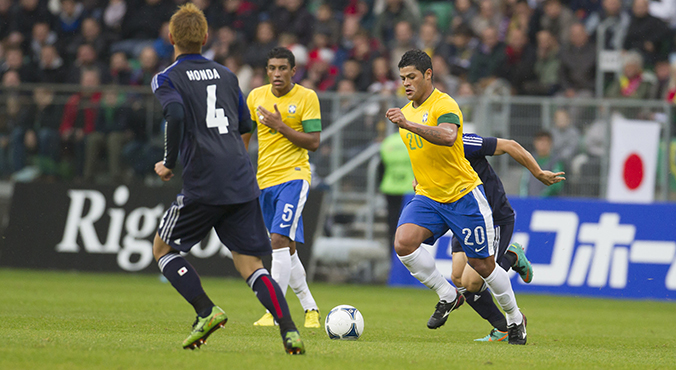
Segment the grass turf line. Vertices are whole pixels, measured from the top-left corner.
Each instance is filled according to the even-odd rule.
[[[285,355],[277,328],[258,328],[251,325],[265,312],[247,285],[240,279],[203,278],[204,287],[214,302],[225,310],[229,318],[227,325],[210,337],[206,346],[196,351],[183,350],[180,343],[188,335],[194,316],[192,309],[169,284],[160,282],[157,275],[72,273],[0,269],[0,365],[0,369],[214,369],[218,368],[255,369],[278,367],[300,369],[422,369],[447,369],[458,365],[467,368],[496,365],[501,369],[618,368],[672,368],[676,362],[676,304],[669,302],[613,300],[529,295],[517,295],[518,301],[529,321],[527,346],[512,346],[502,343],[477,343],[472,340],[486,335],[491,327],[467,305],[453,313],[445,326],[437,330],[426,329],[426,323],[436,304],[436,296],[429,290],[373,286],[310,284],[323,316],[335,305],[350,304],[361,310],[365,320],[365,334],[356,342],[329,340],[323,329],[304,329],[302,308],[292,292],[288,292],[289,305],[307,348],[306,356]]]

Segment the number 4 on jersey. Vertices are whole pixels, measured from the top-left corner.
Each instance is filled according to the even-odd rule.
[[[220,134],[227,134],[229,124],[228,117],[226,116],[223,108],[216,108],[216,85],[208,85],[207,88],[207,104],[206,121],[207,127],[212,128],[218,128]]]

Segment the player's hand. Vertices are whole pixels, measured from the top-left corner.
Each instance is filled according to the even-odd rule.
[[[274,107],[275,112],[274,113],[267,110],[261,106],[258,106],[257,111],[259,122],[272,129],[280,132],[280,127],[284,125],[280,111],[278,109],[277,104],[275,104]]]
[[[169,181],[173,176],[174,175],[172,170],[164,166],[163,161],[162,161],[155,163],[155,171],[161,179],[163,181]]]
[[[560,172],[554,173],[550,171],[545,170],[536,176],[539,181],[548,186],[555,184],[562,181],[566,180],[566,178],[562,176],[565,175],[565,172]]]
[[[386,114],[386,118],[397,125],[402,128],[405,128],[407,121],[404,115],[399,108],[391,108],[387,110]]]

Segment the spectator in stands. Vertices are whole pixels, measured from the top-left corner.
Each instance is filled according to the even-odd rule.
[[[564,109],[558,109],[554,114],[554,127],[551,132],[552,136],[553,144],[552,152],[561,160],[567,165],[573,157],[577,153],[580,140],[580,133],[578,128],[574,124],[568,111]]]
[[[653,99],[665,99],[668,95],[671,67],[668,60],[659,60],[655,65],[654,72],[656,80],[651,95]]]
[[[457,77],[451,75],[446,61],[442,56],[437,54],[432,57],[432,65],[434,73],[433,76],[433,85],[439,90],[452,96],[454,96],[459,86],[461,80]]]
[[[153,44],[153,47],[160,61],[160,65],[168,65],[174,62],[174,51],[173,46],[169,40],[169,22],[164,22],[159,32],[158,37]]]
[[[416,48],[416,42],[414,33],[410,22],[406,20],[402,20],[397,23],[394,28],[395,34],[393,42],[389,47],[390,63],[391,72],[397,77],[399,73],[398,63],[399,61],[406,51]]]
[[[103,34],[101,30],[101,26],[95,18],[87,17],[82,22],[81,32],[73,37],[71,39],[66,46],[67,60],[71,61],[76,59],[79,46],[83,44],[89,44],[93,46],[98,57],[102,60],[108,60],[109,58],[108,53],[110,44],[107,35]]]
[[[569,7],[572,11],[575,17],[578,21],[585,22],[592,15],[597,13],[602,9],[601,0],[571,0],[567,2]]]
[[[505,50],[506,60],[498,69],[498,76],[505,79],[510,83],[513,93],[520,95],[525,94],[524,84],[536,78],[533,72],[536,60],[536,51],[534,47],[529,45],[526,33],[522,30],[517,28],[512,28],[508,35],[508,42]]]
[[[451,26],[453,31],[457,31],[457,28],[462,24],[469,25],[476,15],[478,11],[476,4],[471,0],[456,0],[455,5],[455,11],[451,22]]]
[[[425,51],[431,57],[437,53],[441,47],[442,38],[438,30],[436,25],[432,23],[425,23],[420,26],[419,33],[419,49]]]
[[[474,117],[473,118],[474,107],[471,102],[463,101],[462,97],[463,98],[470,99],[476,97],[472,85],[468,82],[462,82],[459,86],[457,93],[457,97],[459,98],[459,104],[461,111],[463,114],[463,121],[466,123],[472,122]]]
[[[238,35],[233,29],[227,26],[223,26],[216,31],[214,39],[208,49],[204,49],[202,54],[207,58],[214,60],[220,60],[229,55],[235,55],[233,54],[241,55],[244,50],[244,45],[243,36]],[[172,56],[173,54],[173,48],[172,50]]]
[[[470,24],[475,35],[483,35],[486,29],[491,28],[496,31],[498,40],[500,40],[502,35],[500,33],[501,25],[503,16],[499,10],[495,8],[494,0],[481,0],[479,3],[480,9],[479,13],[472,19]]]
[[[360,20],[358,16],[352,15],[346,15],[343,21],[341,31],[341,36],[336,53],[334,61],[335,65],[341,65],[345,60],[349,58],[349,53],[353,46],[354,38],[360,29]]]
[[[33,64],[26,60],[22,49],[17,47],[11,47],[5,50],[5,58],[4,62],[0,67],[2,73],[12,70],[18,72],[21,82],[33,82],[35,77]]]
[[[59,130],[62,141],[66,150],[64,154],[68,156],[74,167],[76,176],[82,176],[84,161],[84,156],[85,136],[94,131],[96,123],[99,103],[101,99],[101,93],[98,89],[100,84],[100,72],[94,68],[84,68],[81,72],[80,85],[82,90],[70,96],[64,107],[64,111]]]
[[[152,109],[138,99],[129,99],[128,122],[128,128],[127,133],[129,140],[124,146],[122,150],[122,157],[126,165],[130,167],[136,178],[141,179],[155,178],[154,165],[158,158],[162,158],[163,154],[163,140],[153,140],[149,135],[156,135],[161,134],[163,127],[163,117],[159,116],[155,116],[155,121],[147,122],[147,109]],[[148,124],[153,125],[148,128]]]
[[[118,36],[121,31],[122,23],[124,19],[127,9],[127,4],[125,0],[109,0],[103,12],[102,20],[103,24],[106,34],[113,36]]]
[[[296,35],[300,44],[308,45],[312,39],[313,35],[313,30],[315,22],[314,16],[308,11],[306,6],[304,6],[304,0],[285,0],[282,10],[271,18],[274,20],[275,29],[290,32]]]
[[[621,0],[603,0],[602,9],[590,15],[585,22],[586,29],[589,35],[595,39],[596,35],[596,31],[601,24],[607,27],[605,31],[604,49],[615,50],[621,50],[623,46],[625,36],[630,23],[630,15],[622,9],[622,5]]]
[[[57,41],[57,36],[55,32],[51,31],[49,23],[44,22],[36,22],[33,27],[32,38],[30,44],[30,58],[33,63],[37,63],[40,58],[42,48],[51,45],[55,45]]]
[[[676,30],[676,2],[669,0],[652,0],[649,5],[649,10],[650,14],[662,20],[669,25],[672,30]]]
[[[110,52],[124,51],[125,53],[134,57],[138,56],[143,48],[152,44],[157,37],[158,33],[163,23],[169,21],[173,11],[171,5],[160,0],[143,0],[137,7],[130,11],[126,11],[120,30],[121,41],[112,44]]]
[[[72,64],[68,72],[66,79],[67,83],[75,84],[80,83],[80,79],[83,69],[96,69],[105,76],[107,73],[107,66],[99,60],[94,46],[90,44],[81,44],[77,50],[77,56],[75,60]]]
[[[61,150],[59,131],[62,113],[62,106],[54,103],[54,91],[44,87],[34,89],[33,96],[33,103],[29,105],[27,109],[23,109],[12,135],[13,156],[15,164],[15,171],[26,166],[28,152],[37,154],[36,161],[41,174],[51,179],[55,178]]]
[[[116,52],[111,56],[110,60],[109,75],[105,80],[112,84],[119,85],[129,85],[131,81],[132,70],[129,64],[126,54],[123,52]]]
[[[305,45],[298,43],[297,37],[291,33],[287,32],[280,34],[278,39],[280,47],[284,47],[290,50],[294,55],[296,63],[296,74],[292,77],[292,81],[295,83],[299,82],[306,73],[306,69],[309,59],[309,54],[308,49]],[[332,50],[336,50],[336,44],[331,43],[329,38],[329,44],[332,45]],[[327,28],[322,31],[318,31],[328,34]],[[335,55],[334,58],[334,65],[335,61]]]
[[[336,45],[339,41],[341,34],[341,25],[339,21],[334,16],[333,11],[330,6],[328,2],[323,2],[317,9],[316,16],[316,20],[315,27],[321,27],[325,33],[328,33],[330,38],[330,45]]]
[[[618,79],[614,81],[608,88],[606,92],[606,97],[613,98],[648,99],[653,98],[652,94],[653,90],[653,81],[646,79],[643,73],[643,59],[640,53],[634,51],[626,53],[623,57],[623,67]]]
[[[242,56],[230,54],[224,59],[222,64],[232,71],[237,76],[241,91],[246,97],[251,90],[251,80],[253,76],[253,70],[250,66],[243,64],[241,57]]]
[[[560,78],[563,95],[569,98],[582,97],[591,97],[594,95],[596,66],[596,49],[595,45],[589,42],[588,35],[584,26],[580,23],[574,23],[570,28],[570,44],[562,50],[560,57],[561,61],[560,72]]]
[[[370,74],[372,61],[376,58],[381,55],[380,50],[380,45],[377,39],[371,37],[368,31],[362,28],[355,36],[353,40],[353,48],[350,50],[349,57],[358,61],[361,65],[361,69],[368,80],[368,75]]]
[[[22,109],[19,94],[16,88],[20,86],[21,82],[20,77],[18,72],[14,70],[9,70],[2,75],[2,91],[0,109],[0,176],[5,177],[11,173],[20,170],[23,166],[23,162],[19,161],[17,157],[10,154],[12,129],[18,126],[18,121]],[[12,161],[10,166],[10,157]]]
[[[309,61],[307,70],[306,79],[317,91],[329,91],[333,89],[339,76],[340,70],[335,66],[331,62],[333,58],[333,54],[329,52],[323,52],[318,54],[317,58]],[[304,83],[303,86],[308,87]]]
[[[542,169],[549,169],[553,172],[563,172],[563,166],[561,162],[552,155],[552,136],[550,132],[546,131],[541,131],[535,134],[533,142],[535,153],[534,157]],[[521,180],[520,195],[523,197],[527,196],[532,197],[543,197],[554,196],[560,193],[563,187],[563,182],[558,183],[550,186],[549,187],[543,184],[530,174],[531,173],[525,168]]]
[[[369,86],[370,78],[368,73],[362,70],[362,64],[354,59],[349,59],[344,62],[342,66],[340,76],[337,78],[340,80],[345,80],[352,81],[357,91],[366,91]]]
[[[10,33],[10,29],[12,13],[12,0],[0,0],[0,40],[4,40]]]
[[[106,156],[108,161],[108,171],[113,182],[118,182],[122,180],[121,176],[122,174],[120,163],[121,159],[122,149],[126,141],[130,138],[131,134],[126,131],[129,129],[129,109],[125,104],[125,96],[114,88],[110,88],[103,93],[94,130],[87,135],[85,141],[85,150],[84,181],[88,182],[92,182],[97,171],[100,154],[105,149]]]
[[[656,61],[660,59],[666,59],[670,43],[669,37],[670,33],[668,27],[664,22],[648,13],[649,7],[648,0],[634,0],[632,11],[631,21],[629,25],[624,43],[624,50],[637,50],[642,54],[645,62],[648,66],[653,66]]]
[[[37,82],[46,83],[63,83],[66,77],[66,70],[64,61],[59,54],[57,48],[52,45],[48,45],[41,48],[40,58],[38,62],[37,78]]]
[[[84,17],[84,7],[82,3],[74,0],[60,0],[60,10],[57,15],[56,26],[55,28],[61,43],[66,45],[80,32],[80,28]]]
[[[541,17],[539,23],[540,29],[544,29],[549,31],[556,37],[558,42],[565,47],[569,43],[570,37],[569,33],[572,25],[576,20],[570,8],[565,7],[560,0],[546,0],[543,7],[544,12]]]
[[[533,15],[533,10],[529,5],[527,0],[513,0],[512,11],[511,17],[509,19],[508,32],[514,29],[519,29],[523,31],[528,38],[532,21],[531,19]]]
[[[258,22],[255,5],[253,2],[245,0],[224,0],[222,3],[223,7],[215,23],[209,22],[209,24],[219,28],[225,26],[229,27],[244,38],[247,43],[252,42],[256,39]],[[272,17],[277,16],[274,13]]]
[[[45,22],[52,25],[53,17],[46,7],[39,6],[39,0],[19,0],[18,6],[14,7],[13,13],[10,19],[10,34],[8,37],[9,44],[13,46],[20,46],[26,49],[32,33],[33,25],[38,22]]]
[[[388,59],[382,56],[381,56],[374,59],[372,64],[371,83],[368,87],[368,91],[372,93],[378,93],[384,95],[394,95],[399,84],[392,75]],[[435,75],[438,70],[435,68]]]
[[[497,28],[489,27],[483,31],[481,44],[472,57],[471,64],[469,68],[468,81],[472,83],[479,83],[485,87],[497,76],[498,68],[506,61],[505,49],[505,45],[499,41]]]
[[[412,28],[417,29],[420,17],[419,10],[416,6],[417,4],[413,0],[412,5],[402,0],[378,0],[379,4],[374,5],[374,13],[376,16],[376,21],[373,30],[373,35],[385,45],[389,45],[394,38],[394,27],[401,21],[405,20],[411,23]],[[382,6],[382,11],[380,10]]]
[[[155,50],[152,46],[148,46],[143,48],[139,56],[139,68],[132,73],[131,80],[131,85],[149,86],[155,74],[156,74],[162,69],[159,63],[159,59]]]
[[[244,59],[245,63],[250,65],[253,69],[260,68],[265,68],[267,61],[267,53],[272,49],[277,46],[277,42],[275,38],[275,34],[272,22],[268,21],[264,21],[257,24],[256,39],[254,43],[250,44],[245,53]]]
[[[537,44],[536,59],[534,67],[534,72],[537,79],[524,83],[524,93],[527,95],[552,95],[558,88],[560,84],[560,69],[559,48],[558,43],[553,35],[547,30],[540,30],[537,35]]]
[[[473,34],[470,27],[465,24],[460,24],[451,37],[451,43],[448,47],[447,58],[450,72],[452,75],[464,78],[469,71],[472,59],[477,48],[478,43]]]

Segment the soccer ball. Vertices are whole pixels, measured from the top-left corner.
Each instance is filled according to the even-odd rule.
[[[352,306],[348,305],[340,305],[335,307],[327,314],[324,327],[330,339],[356,340],[362,335],[364,328],[364,322],[363,317],[359,310]]]

